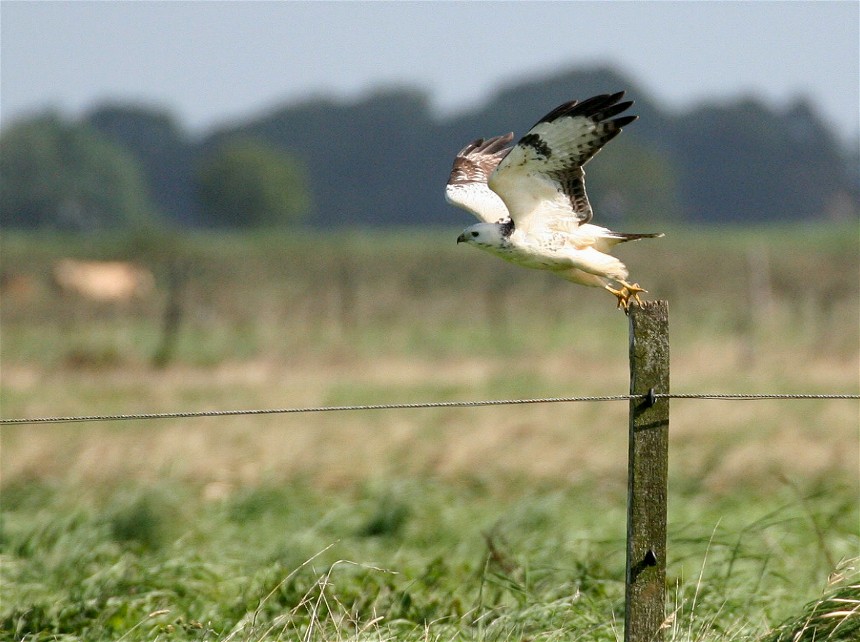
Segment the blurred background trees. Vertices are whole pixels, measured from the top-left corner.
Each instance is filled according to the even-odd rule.
[[[98,107],[85,117],[85,122],[109,140],[128,151],[137,162],[144,176],[151,200],[166,218],[182,226],[195,226],[201,224],[198,214],[199,207],[194,192],[194,164],[197,154],[191,139],[181,128],[172,115],[165,110],[143,106],[109,103]]]
[[[196,176],[196,181],[200,205],[210,226],[223,228],[280,227],[299,221],[311,209],[306,172],[299,162],[267,144],[252,139],[238,139],[219,145],[201,160]]]
[[[97,230],[135,227],[157,216],[149,200],[139,165],[122,146],[115,144],[84,124],[67,122],[53,114],[18,123],[0,135],[0,224],[4,227],[31,229],[42,228],[87,232]]]
[[[857,218],[860,207],[860,156],[826,126],[811,105],[802,99],[780,110],[750,97],[699,106],[685,113],[668,112],[630,79],[612,68],[596,67],[514,84],[497,92],[485,105],[472,111],[443,117],[433,112],[427,93],[413,88],[385,89],[351,102],[316,99],[284,106],[266,114],[196,137],[183,130],[167,110],[139,105],[104,104],[74,123],[49,115],[11,125],[0,133],[2,192],[0,226],[11,228],[103,229],[132,226],[143,220],[183,228],[249,228],[305,224],[317,227],[407,225],[456,225],[470,221],[468,214],[452,210],[441,195],[454,153],[471,139],[513,131],[521,135],[543,114],[565,100],[626,88],[639,118],[588,167],[589,192],[600,220],[615,226],[685,222],[712,224]]]

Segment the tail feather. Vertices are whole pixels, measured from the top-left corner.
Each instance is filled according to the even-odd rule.
[[[665,235],[662,233],[627,233],[609,232],[607,229],[608,234],[602,235],[595,244],[596,248],[602,251],[608,251],[616,245],[624,242],[637,240],[645,238],[659,238]]]
[[[645,238],[660,238],[666,235],[663,233],[617,233],[613,232],[611,238],[618,239],[618,243],[637,240]]]

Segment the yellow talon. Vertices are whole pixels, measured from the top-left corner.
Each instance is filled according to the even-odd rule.
[[[639,293],[647,293],[647,290],[640,287],[638,283],[634,284],[630,284],[626,282],[621,282],[623,289],[627,291],[628,295],[628,300],[631,296],[638,305],[642,306],[642,301],[639,296]]]
[[[607,285],[606,284],[605,289],[614,295],[617,299],[617,309],[623,309],[626,313],[627,311],[630,294],[629,290],[625,287],[617,290]]]
[[[643,303],[639,296],[640,293],[648,292],[637,284],[631,284],[624,281],[619,281],[622,287],[619,289],[615,289],[607,285],[603,287],[617,298],[617,309],[622,309],[627,315],[629,308],[631,297],[640,307]]]

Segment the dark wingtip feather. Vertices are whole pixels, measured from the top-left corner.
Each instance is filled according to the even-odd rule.
[[[625,101],[625,102],[614,104],[600,111],[599,116],[601,120],[605,120],[623,112],[633,105],[633,101]]]
[[[579,101],[574,99],[560,105],[547,114],[536,123],[537,124],[545,122],[551,122],[567,114],[579,105]]]
[[[638,119],[638,115],[631,115],[616,119],[612,121],[619,129],[629,124]]]
[[[661,238],[666,235],[662,233],[613,233],[613,238],[617,238],[622,242],[653,238]]]
[[[573,100],[560,105],[547,114],[535,124],[551,122],[559,118],[583,116],[599,121],[608,119],[624,111],[633,105],[633,101],[618,102],[624,97],[626,91],[620,91],[612,94],[602,94],[591,97],[582,101]],[[628,124],[631,120],[623,124]]]

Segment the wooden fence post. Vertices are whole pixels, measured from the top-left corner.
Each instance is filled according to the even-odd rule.
[[[650,301],[641,306],[631,304],[629,314],[630,342],[630,394],[649,396],[629,401],[628,513],[625,595],[625,642],[657,642],[663,638],[662,628],[665,618],[666,540],[668,453],[669,399],[654,399],[648,393],[669,393],[668,304],[664,301]]]

